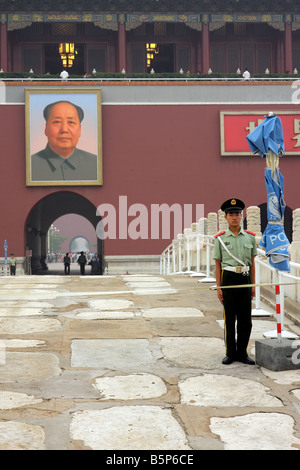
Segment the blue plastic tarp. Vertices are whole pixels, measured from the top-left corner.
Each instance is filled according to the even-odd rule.
[[[284,142],[282,124],[280,118],[274,114],[273,115],[267,116],[246,138],[251,150],[253,154],[258,154],[262,157],[265,157],[269,150],[273,151],[276,155],[280,155],[284,154]]]
[[[290,271],[289,255],[288,250],[290,243],[285,233],[282,223],[285,210],[284,193],[284,180],[278,168],[265,168],[265,179],[267,194],[267,226],[264,232],[261,240],[259,246],[265,249],[266,255],[269,259],[270,264],[277,269],[283,271]],[[284,142],[282,124],[280,118],[274,114],[269,114],[247,137],[247,141],[253,154],[258,154],[262,157],[266,157],[267,154],[273,153],[280,156],[284,154]]]
[[[289,255],[288,250],[290,243],[286,235],[281,222],[283,218],[285,209],[284,194],[284,180],[278,168],[272,174],[272,170],[269,168],[265,168],[265,178],[267,193],[267,217],[268,223],[261,240],[259,246],[265,249],[266,255],[269,259],[270,264],[277,269],[283,271],[290,271]]]

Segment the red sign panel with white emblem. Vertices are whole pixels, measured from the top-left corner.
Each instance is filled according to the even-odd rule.
[[[221,149],[221,156],[235,156],[252,155],[247,141],[245,137],[267,117],[269,112],[249,112],[220,112]],[[300,155],[300,112],[286,111],[273,112],[281,119],[283,130],[285,153],[287,155]]]

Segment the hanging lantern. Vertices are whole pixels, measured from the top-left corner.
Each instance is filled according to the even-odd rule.
[[[147,64],[147,68],[151,67],[151,63],[154,58],[154,55],[159,53],[159,49],[158,44],[154,43],[146,43],[146,50]]]
[[[73,62],[75,59],[75,55],[77,52],[75,49],[75,44],[73,43],[60,43],[59,46],[59,52],[63,67],[67,67],[69,68],[73,66]]]

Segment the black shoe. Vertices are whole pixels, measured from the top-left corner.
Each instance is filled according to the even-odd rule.
[[[255,365],[255,361],[253,360],[248,356],[245,357],[241,359],[239,359],[239,362],[241,362],[248,365]]]
[[[232,364],[230,363],[234,362],[234,360],[228,356],[225,356],[223,360],[222,359],[222,364],[227,365]]]

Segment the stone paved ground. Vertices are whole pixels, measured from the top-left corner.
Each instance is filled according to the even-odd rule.
[[[236,362],[228,366],[220,364],[224,355],[222,309],[216,298],[216,293],[194,278],[187,276],[130,275],[118,276],[80,276],[46,275],[6,277],[0,279],[0,449],[70,450],[75,449],[136,450],[142,449],[186,451],[190,450],[247,449],[300,449],[300,370],[273,372],[257,365],[249,366]],[[253,317],[253,329],[249,352],[254,357],[255,339],[263,339],[264,332],[276,329],[274,317]],[[300,329],[291,323],[285,328],[298,334]]]

